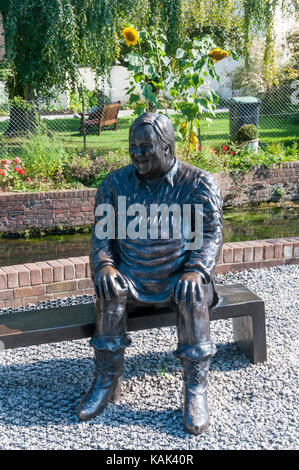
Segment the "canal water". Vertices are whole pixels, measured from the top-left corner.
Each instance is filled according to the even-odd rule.
[[[290,202],[281,204],[261,204],[257,206],[244,207],[240,208],[225,208],[223,213],[224,221],[224,242],[230,242],[299,236],[299,203]],[[0,239],[0,266],[5,266],[30,262],[89,255],[91,244],[91,234],[78,234],[74,235],[53,235],[30,239]]]

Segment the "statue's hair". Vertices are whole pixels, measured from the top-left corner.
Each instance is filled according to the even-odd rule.
[[[140,125],[148,124],[152,126],[157,136],[159,143],[170,147],[171,153],[174,157],[175,147],[175,142],[174,129],[170,119],[165,116],[165,115],[153,113],[147,112],[149,113],[144,113],[136,119],[133,123],[130,128],[129,135],[130,140],[132,132],[136,130]]]

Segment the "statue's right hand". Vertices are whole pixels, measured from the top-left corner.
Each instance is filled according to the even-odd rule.
[[[128,289],[127,284],[125,280],[118,270],[113,267],[109,265],[105,265],[107,266],[103,266],[97,274],[95,280],[95,288],[99,296],[104,299],[108,301],[112,300],[114,296],[125,295]]]

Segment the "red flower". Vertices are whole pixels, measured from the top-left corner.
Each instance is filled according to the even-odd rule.
[[[198,145],[198,150],[201,150],[201,145]]]
[[[231,151],[231,154],[234,155],[236,153],[233,151]]]
[[[216,152],[217,151],[213,148],[212,147],[211,151],[214,155]]]
[[[2,164],[6,164],[8,162],[6,160],[2,160],[1,162]]]
[[[19,169],[18,172],[21,176],[22,175],[25,173],[25,170],[23,169]]]
[[[13,161],[15,164],[21,162],[21,159],[18,157],[16,157]]]
[[[16,166],[14,169],[15,172],[18,172],[20,168],[20,166]]]
[[[0,171],[0,175],[2,176],[6,176],[6,173],[4,171]]]
[[[228,150],[228,147],[227,146],[223,146],[223,150],[226,151]]]

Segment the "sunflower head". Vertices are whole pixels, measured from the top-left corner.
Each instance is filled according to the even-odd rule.
[[[132,27],[128,27],[123,29],[122,33],[125,41],[128,46],[132,45],[134,46],[137,44],[138,40],[138,33],[136,29]]]
[[[185,130],[187,125],[187,123],[185,120],[181,125],[181,130]]]
[[[214,48],[209,54],[209,55],[216,63],[225,58],[229,56],[229,52],[220,48]]]

